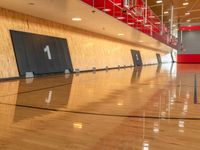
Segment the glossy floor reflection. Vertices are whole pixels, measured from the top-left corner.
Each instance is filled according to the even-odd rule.
[[[141,68],[130,68],[115,70],[92,72],[70,75],[60,75],[5,82],[0,83],[0,149],[5,150],[25,150],[29,149],[48,150],[62,150],[66,149],[73,150],[91,150],[95,149],[100,150],[133,150],[137,149],[148,150],[172,149],[173,150],[200,149],[199,137],[200,127],[200,118],[199,113],[200,109],[198,100],[200,91],[200,65],[170,64],[164,64],[161,66],[148,66]],[[195,87],[197,97],[195,100]],[[196,76],[196,88],[195,85],[195,74]]]

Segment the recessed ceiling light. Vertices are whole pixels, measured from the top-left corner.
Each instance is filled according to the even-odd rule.
[[[187,2],[183,2],[183,4],[181,5],[186,6],[190,4]]]
[[[150,24],[146,24],[145,27],[150,27],[151,25]]]
[[[136,20],[136,22],[142,22],[143,20],[144,19],[140,19]]]
[[[168,14],[169,12],[168,11],[164,11],[164,14]]]
[[[134,23],[132,22],[128,22],[129,25],[134,25]]]
[[[162,0],[157,0],[156,3],[158,4],[162,3]]]
[[[152,15],[150,16],[148,17],[150,18],[154,18],[156,17]]]
[[[118,18],[117,16],[117,19],[122,20],[125,18],[123,16],[119,16]]]
[[[82,19],[78,17],[74,17],[73,19],[72,17],[72,21],[82,21]]]
[[[125,34],[121,33],[118,33],[118,36],[123,36]]]
[[[122,4],[120,3],[115,3],[115,5],[119,6],[120,5]]]
[[[190,15],[190,12],[186,12],[185,15]]]
[[[103,9],[104,12],[108,12],[112,10],[110,9],[105,9],[107,8]]]
[[[82,129],[83,128],[83,124],[78,122],[74,122],[73,124],[73,128],[78,129]]]
[[[161,23],[159,22],[155,22],[155,24],[159,25]]]

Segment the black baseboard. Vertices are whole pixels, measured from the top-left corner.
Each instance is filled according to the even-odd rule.
[[[0,82],[3,82],[17,80],[22,79],[22,77],[11,77],[9,78],[0,78]]]

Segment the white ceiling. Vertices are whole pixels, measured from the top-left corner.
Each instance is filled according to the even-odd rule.
[[[135,29],[130,27],[124,23],[121,22],[108,15],[107,15],[100,11],[95,9],[79,0],[0,0],[0,7],[7,8],[19,12],[46,19],[60,23],[90,31],[113,37],[141,45],[159,50],[166,51],[170,51],[173,49],[168,46],[154,39]],[[72,17],[82,17],[82,22],[76,22],[72,21]],[[117,33],[121,33],[126,34],[123,36],[118,36]],[[92,10],[97,10],[94,14]],[[139,43],[139,41],[144,41],[144,43]],[[34,3],[34,5],[30,5],[29,3]]]

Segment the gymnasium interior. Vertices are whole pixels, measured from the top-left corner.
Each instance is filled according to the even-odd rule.
[[[200,0],[0,0],[0,7],[0,142],[0,150],[200,150],[200,118],[198,114],[200,110],[200,28]]]

